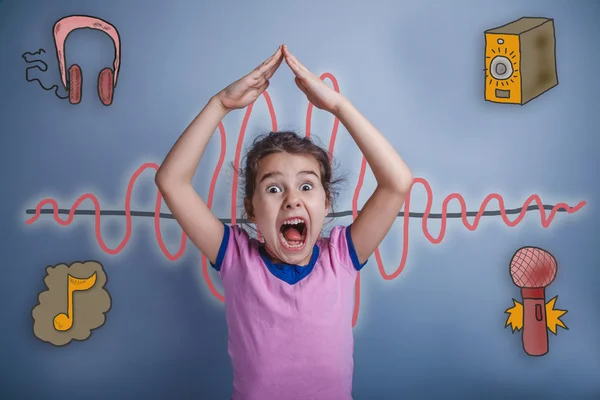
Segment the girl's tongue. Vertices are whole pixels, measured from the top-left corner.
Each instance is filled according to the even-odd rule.
[[[283,233],[283,234],[285,238],[290,244],[294,244],[299,243],[302,239],[302,235],[300,231],[295,227],[291,226],[286,228],[285,229]]]

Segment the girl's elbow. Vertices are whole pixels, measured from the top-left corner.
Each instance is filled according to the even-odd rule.
[[[162,167],[160,167],[157,171],[155,175],[154,180],[156,185],[159,189],[164,190],[167,185],[171,184],[173,180],[172,179],[168,174],[166,170]]]
[[[407,170],[405,174],[403,176],[401,180],[399,189],[400,193],[400,194],[404,195],[410,192],[411,189],[414,181],[414,178],[411,171]]]
[[[160,188],[164,183],[165,182],[164,171],[161,166],[157,171],[155,175],[154,180],[155,184]]]

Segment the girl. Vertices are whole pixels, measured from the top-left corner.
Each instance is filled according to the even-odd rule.
[[[155,181],[167,205],[186,234],[219,272],[225,292],[225,307],[228,326],[228,349],[233,368],[233,399],[262,400],[308,399],[343,400],[352,399],[353,359],[353,337],[352,333],[353,291],[356,276],[388,232],[402,207],[412,184],[412,174],[399,155],[378,130],[354,108],[350,101],[327,85],[300,63],[284,44],[268,59],[250,73],[214,95],[173,146],[156,174]],[[377,181],[377,187],[354,222],[347,226],[334,226],[328,239],[319,236],[331,202],[331,168],[327,153],[307,139],[290,132],[273,132],[255,144],[246,157],[244,206],[250,222],[254,223],[264,238],[264,243],[252,238],[237,225],[228,226],[217,219],[192,187],[192,179],[205,149],[219,123],[230,111],[247,107],[263,93],[284,58],[294,75],[296,84],[314,106],[331,113],[344,125],[367,160]]]

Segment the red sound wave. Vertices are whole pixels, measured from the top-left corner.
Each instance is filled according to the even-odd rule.
[[[539,206],[542,227],[547,228],[560,208],[570,214],[575,213],[587,203],[582,201],[572,208],[564,203],[557,203],[547,216],[540,198],[537,194],[533,194],[526,200],[520,213],[514,221],[509,220],[506,214],[503,197],[495,193],[488,195],[484,200],[472,224],[467,221],[467,207],[464,199],[459,193],[452,193],[443,200],[440,235],[435,239],[428,231],[427,223],[433,203],[433,193],[429,184],[424,178],[415,178],[413,185],[417,183],[423,185],[427,193],[427,203],[422,222],[422,229],[428,240],[434,244],[440,243],[445,235],[448,203],[455,198],[461,204],[462,221],[466,228],[472,231],[476,229],[488,203],[494,199],[498,201],[503,222],[510,227],[518,225],[525,215],[530,204],[534,202]],[[126,233],[121,243],[114,249],[108,248],[102,237],[100,226],[100,206],[97,198],[92,194],[84,194],[75,201],[66,220],[59,218],[57,201],[46,198],[37,204],[35,215],[25,222],[32,225],[41,215],[41,209],[47,204],[52,205],[54,220],[62,226],[68,226],[73,220],[75,211],[84,200],[89,199],[94,203],[95,212],[95,233],[102,250],[111,255],[118,254],[126,245],[130,238],[132,229],[131,214],[131,198],[134,185],[139,176],[147,169],[158,170],[159,165],[152,163],[145,163],[136,170],[129,182],[125,199]],[[380,274],[385,280],[391,280],[399,276],[406,264],[408,254],[410,198],[410,193],[406,199],[404,208],[403,243],[401,260],[398,268],[391,275],[385,272],[378,247],[374,252]],[[183,233],[180,247],[176,254],[171,254],[166,247],[161,235],[160,222],[160,212],[162,201],[162,194],[157,190],[154,221],[156,237],[161,250],[169,260],[175,261],[184,254],[187,236]],[[226,134],[223,124],[219,123],[218,128],[220,132],[221,146],[220,156],[211,181],[207,202],[208,209],[212,209],[212,205],[216,183],[226,154]],[[249,104],[243,120],[237,144],[234,161],[236,166],[239,166],[243,139],[254,104]],[[358,200],[363,183],[367,163],[363,155],[357,186],[354,193],[352,204],[353,220],[358,216]],[[213,296],[223,302],[225,297],[217,291],[209,275],[207,259],[202,254],[202,273]],[[236,224],[236,190],[238,183],[238,175],[234,172],[232,187],[231,223]],[[355,283],[355,303],[352,326],[356,326],[360,305],[360,273]],[[277,131],[276,117],[269,94],[265,90],[263,94],[269,110],[272,124],[272,130]],[[328,153],[332,156],[340,120],[335,118]],[[306,136],[310,137],[312,111],[313,105],[309,102],[306,123]],[[332,74],[324,73],[320,79],[330,78],[335,90],[339,92],[338,83]]]

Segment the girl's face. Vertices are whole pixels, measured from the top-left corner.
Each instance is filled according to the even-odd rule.
[[[256,179],[251,209],[246,199],[245,205],[251,222],[255,223],[259,231],[264,238],[267,252],[275,262],[288,264],[305,265],[309,263],[315,243],[319,237],[329,206],[324,188],[321,183],[320,166],[315,157],[304,155],[294,155],[282,152],[272,154],[263,158],[260,162]],[[303,238],[299,245],[293,244],[290,248],[290,244],[295,242],[285,240],[282,231],[286,230],[284,222],[292,221],[294,218],[302,220],[302,224],[293,225]]]

